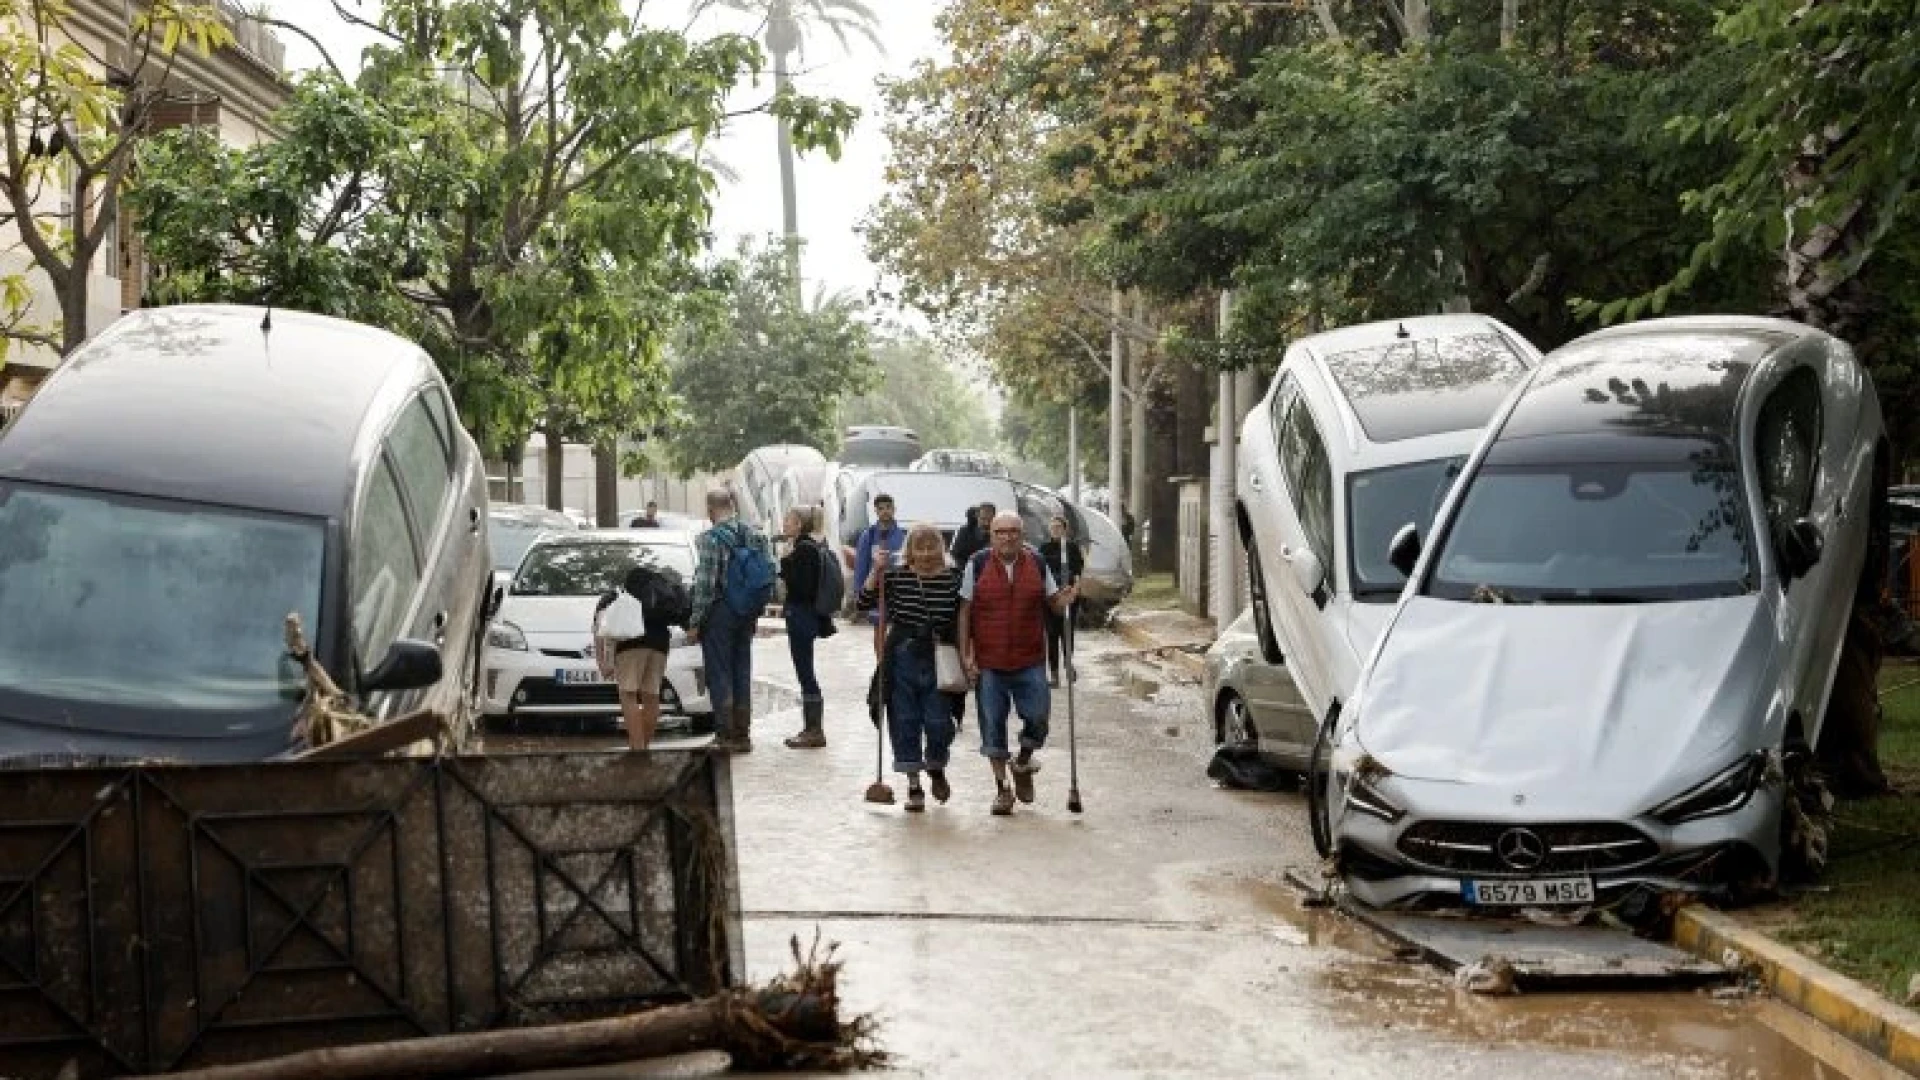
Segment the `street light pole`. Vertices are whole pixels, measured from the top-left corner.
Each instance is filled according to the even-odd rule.
[[[1079,435],[1077,405],[1069,405],[1068,458],[1068,477],[1070,500],[1077,508],[1081,499]]]
[[[1111,336],[1110,340],[1109,427],[1108,481],[1109,491],[1108,512],[1116,526],[1123,527],[1126,479],[1124,447],[1125,413],[1124,392],[1127,342],[1122,327],[1125,312],[1122,291],[1115,286],[1110,295]]]

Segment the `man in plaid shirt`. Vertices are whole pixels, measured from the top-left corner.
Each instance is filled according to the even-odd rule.
[[[751,751],[752,651],[758,615],[738,616],[725,601],[723,576],[734,549],[752,546],[771,559],[770,546],[765,536],[739,520],[731,492],[716,489],[707,495],[708,516],[713,526],[695,539],[698,558],[691,593],[691,615],[687,637],[702,648],[716,730],[715,747],[738,752]]]

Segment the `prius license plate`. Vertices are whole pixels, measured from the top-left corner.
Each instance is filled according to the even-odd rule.
[[[563,684],[582,684],[595,685],[610,682],[597,671],[589,669],[558,669],[555,676],[556,682]]]
[[[1523,906],[1591,904],[1594,900],[1593,884],[1590,877],[1566,877],[1515,881],[1482,881],[1468,880],[1463,883],[1463,896],[1467,903],[1482,906]]]

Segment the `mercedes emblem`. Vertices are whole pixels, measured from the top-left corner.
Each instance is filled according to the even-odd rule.
[[[1538,868],[1547,856],[1547,846],[1538,835],[1526,828],[1511,828],[1500,835],[1496,841],[1495,852],[1508,867],[1517,871],[1529,871]]]

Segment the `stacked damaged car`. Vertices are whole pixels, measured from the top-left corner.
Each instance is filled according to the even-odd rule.
[[[1662,892],[1742,895],[1820,870],[1827,799],[1814,764],[1850,619],[1885,577],[1887,453],[1878,396],[1848,345],[1802,324],[1749,317],[1695,317],[1646,321],[1590,334],[1551,353],[1510,391],[1429,521],[1410,513],[1384,545],[1353,557],[1388,561],[1407,578],[1355,679],[1315,701],[1316,737],[1306,762],[1313,837],[1354,898],[1375,906],[1501,909],[1623,904],[1630,914]],[[1289,652],[1290,625],[1272,620],[1276,648]]]

